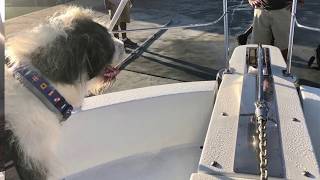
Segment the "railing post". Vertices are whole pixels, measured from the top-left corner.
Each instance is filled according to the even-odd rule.
[[[293,0],[291,15],[291,17],[290,31],[289,38],[288,49],[287,60],[287,64],[286,75],[291,75],[292,60],[293,44],[294,32],[295,30],[296,16],[297,0]]]
[[[229,70],[229,33],[228,16],[228,9],[227,0],[223,0],[223,4],[224,20],[224,41],[225,53],[226,69],[227,72],[231,72]]]

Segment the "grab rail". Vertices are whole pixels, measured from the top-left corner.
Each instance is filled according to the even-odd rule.
[[[112,33],[120,33],[133,32],[140,31],[157,30],[162,30],[179,29],[190,28],[203,27],[210,26],[218,23],[225,15],[226,14],[222,14],[219,18],[214,21],[206,23],[193,24],[183,25],[174,26],[164,27],[157,27],[139,28],[135,29],[121,30],[112,31]]]
[[[129,0],[121,0],[121,1],[116,11],[114,16],[111,21],[109,28],[111,31],[111,33],[119,33],[134,32],[138,31],[157,30],[161,30],[161,29],[165,30],[182,28],[182,29],[186,28],[190,28],[203,27],[210,26],[216,24],[223,18],[224,18],[224,44],[225,50],[224,54],[226,63],[226,72],[230,72],[229,67],[229,31],[228,16],[229,10],[228,12],[228,7],[227,0],[223,0],[223,13],[219,18],[214,21],[206,23],[196,24],[192,24],[176,26],[166,27],[155,27],[143,28],[124,30],[120,30],[112,31],[122,12],[124,8],[128,1]]]
[[[308,30],[313,31],[320,32],[320,28],[308,26],[300,24],[296,19],[296,23],[297,27]]]
[[[287,61],[288,65],[287,63],[286,75],[289,76],[291,75],[292,56],[293,44],[294,32],[296,16],[295,17],[297,5],[297,0],[293,0],[291,15],[290,31],[289,38],[288,48]]]
[[[296,18],[297,0],[293,0],[291,15],[291,21],[290,28],[289,41],[288,45],[287,64],[286,74],[287,76],[291,76],[292,60],[292,58],[293,42],[295,27],[295,25],[300,28],[309,30],[314,31],[320,32],[320,28],[317,28],[303,25],[298,22]]]
[[[225,55],[226,67],[226,71],[224,72],[229,73],[230,73],[229,64],[229,30],[228,13],[229,13],[228,8],[227,0],[223,0],[223,4],[224,20],[224,39]]]

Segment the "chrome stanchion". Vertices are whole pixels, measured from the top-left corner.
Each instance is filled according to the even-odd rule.
[[[224,39],[225,55],[226,67],[226,71],[224,72],[230,73],[229,64],[229,33],[228,16],[228,7],[227,0],[223,0],[223,4],[224,20]]]
[[[318,32],[320,32],[320,28],[314,27],[303,25],[298,22],[298,20],[296,20],[296,23],[297,27],[308,30]]]
[[[297,0],[293,0],[291,16],[291,22],[290,27],[289,42],[288,46],[287,63],[287,68],[285,73],[288,77],[289,76],[291,75],[292,59],[293,43],[294,34],[296,19],[296,12],[297,4]]]

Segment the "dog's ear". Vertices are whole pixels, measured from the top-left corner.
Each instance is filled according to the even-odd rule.
[[[33,65],[51,81],[56,82],[71,84],[80,79],[82,74],[86,73],[90,79],[98,75],[107,65],[111,64],[112,58],[115,50],[114,43],[107,29],[99,24],[87,18],[73,20],[70,27],[66,27],[65,31],[68,36],[59,36],[52,42],[46,46],[40,48],[32,54],[31,59]]]
[[[112,63],[112,59],[115,49],[114,42],[112,38],[107,29],[99,24],[88,19],[79,19],[74,21],[74,29],[70,32],[71,36],[75,36],[76,37],[80,36],[81,37],[80,41],[84,41],[86,46],[87,47],[83,47],[85,51],[84,55],[83,53],[83,58],[88,75],[89,79],[91,79],[95,77],[101,72],[103,68]]]

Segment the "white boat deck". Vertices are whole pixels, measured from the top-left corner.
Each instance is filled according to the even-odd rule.
[[[319,164],[319,143],[318,139],[319,135],[319,107],[319,92],[302,87],[302,94],[304,98],[304,112],[302,108],[298,93],[291,77],[284,76],[282,71],[286,66],[279,49],[271,46],[263,46],[270,49],[271,67],[274,83],[274,96],[276,103],[276,108],[275,117],[278,117],[275,125],[270,124],[266,129],[271,129],[271,125],[280,132],[280,145],[275,146],[273,139],[277,138],[274,133],[267,135],[268,166],[269,170],[280,165],[277,163],[272,166],[273,160],[278,158],[269,152],[277,150],[280,152],[283,165],[276,168],[280,171],[276,177],[280,177],[288,179],[308,179],[311,177],[316,179],[320,177]],[[248,143],[250,134],[244,134],[245,138],[238,140],[239,132],[247,132],[248,125],[241,125],[240,122],[247,121],[244,117],[254,113],[255,108],[251,108],[254,104],[256,96],[256,84],[255,79],[250,78],[246,71],[245,57],[246,47],[258,47],[255,45],[249,45],[236,48],[230,61],[230,67],[234,70],[232,74],[226,74],[219,89],[212,115],[199,165],[199,172],[215,177],[222,176],[227,179],[230,178],[238,178],[255,179],[259,176],[254,176],[253,172],[249,173],[239,173],[239,167],[236,166],[237,153],[237,148],[241,146],[253,146]],[[209,179],[210,178],[194,175],[193,180]],[[311,113],[310,117],[305,118],[304,113],[308,117]],[[245,164],[250,160],[247,158]]]
[[[140,180],[144,179],[153,180],[167,180],[171,179],[180,180],[187,180],[192,172],[197,172],[198,163],[200,158],[201,151],[200,147],[200,143],[195,143],[193,144],[189,144],[166,148],[153,152],[148,152],[140,154],[133,155],[128,157],[113,161],[100,165],[79,173],[69,176],[64,179],[69,180],[86,180],[90,179],[99,180]]]
[[[313,147],[313,151],[315,152],[318,164],[320,164],[320,142],[319,138],[320,122],[320,89],[318,88],[307,86],[301,86],[300,89],[301,89],[301,93],[303,106],[304,114],[306,118],[306,123],[310,137]]]

